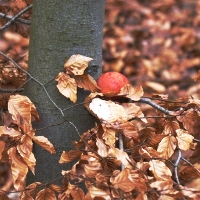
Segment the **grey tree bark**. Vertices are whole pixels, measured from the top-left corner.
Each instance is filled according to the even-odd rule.
[[[105,0],[83,0],[79,1],[73,0],[34,0],[31,28],[29,63],[29,73],[33,75],[37,80],[44,84],[47,91],[54,102],[62,110],[74,105],[70,101],[58,92],[55,79],[59,72],[64,71],[63,64],[72,54],[79,54],[93,58],[94,60],[90,62],[87,72],[95,78],[101,74],[102,52],[102,35]],[[72,165],[62,165],[58,163],[62,151],[67,151],[71,149],[73,140],[79,140],[79,137],[75,129],[71,124],[66,122],[55,126],[49,126],[53,124],[58,124],[62,122],[64,118],[62,117],[61,113],[50,100],[41,86],[33,80],[30,80],[25,86],[24,94],[28,96],[35,105],[42,121],[34,123],[34,127],[36,130],[36,135],[42,135],[48,138],[54,144],[56,151],[56,155],[52,155],[36,144],[34,147],[34,153],[37,161],[35,175],[28,175],[27,184],[37,181],[44,183],[51,181],[62,175],[60,171],[70,169]],[[65,117],[75,125],[81,134],[94,126],[94,119],[86,110],[83,105],[79,105],[68,110],[64,111]],[[78,103],[82,102],[88,93],[81,90],[78,93]],[[40,129],[47,126],[49,128]]]

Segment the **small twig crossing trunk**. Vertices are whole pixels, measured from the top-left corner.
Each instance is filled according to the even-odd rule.
[[[30,46],[29,63],[29,73],[41,83],[45,86],[43,87],[32,79],[26,84],[24,94],[28,96],[35,105],[39,113],[41,120],[39,123],[33,123],[36,130],[36,135],[42,135],[48,138],[54,144],[57,154],[52,156],[45,150],[38,146],[34,146],[34,153],[37,160],[35,176],[29,175],[27,183],[38,181],[46,183],[55,179],[61,176],[61,171],[69,169],[71,165],[62,165],[58,163],[62,151],[67,151],[72,148],[71,141],[79,139],[77,132],[83,133],[94,126],[94,118],[84,108],[84,106],[77,106],[63,112],[63,110],[72,105],[72,103],[58,92],[55,79],[59,72],[64,71],[63,64],[72,54],[79,54],[93,58],[87,72],[95,78],[101,74],[102,52],[102,35],[105,0],[83,0],[79,1],[71,0],[48,0],[48,1],[34,0],[31,28]],[[78,92],[78,103],[82,102],[88,93],[82,90]],[[67,122],[61,123],[65,118],[71,122],[71,124]],[[47,126],[49,127],[39,131],[39,129]],[[49,94],[45,94],[44,87]],[[50,126],[54,124],[59,124],[55,126]]]

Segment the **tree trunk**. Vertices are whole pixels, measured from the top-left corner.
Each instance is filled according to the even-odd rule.
[[[47,0],[49,1],[34,0],[31,28],[29,63],[29,73],[41,83],[44,84],[47,91],[54,103],[62,110],[67,108],[73,105],[70,100],[66,98],[58,92],[55,79],[59,72],[64,71],[64,63],[72,54],[80,54],[94,59],[89,64],[87,72],[95,78],[101,74],[102,54],[102,34],[105,0],[83,0],[79,1],[73,0]],[[53,144],[56,150],[56,155],[52,155],[36,144],[33,150],[37,161],[35,175],[29,175],[27,183],[38,181],[44,183],[51,181],[61,176],[61,171],[70,169],[71,164],[63,165],[58,163],[62,151],[67,151],[71,149],[73,140],[80,140],[75,128],[68,122],[62,123],[64,119],[59,109],[54,105],[46,94],[43,87],[32,79],[25,85],[25,93],[35,105],[39,113],[41,121],[37,122],[33,125],[36,130],[36,135],[42,135],[48,138]],[[80,134],[95,126],[94,125],[94,119],[87,111],[82,104],[74,107],[63,112],[65,117],[77,127]],[[78,103],[82,103],[88,92],[82,90],[78,90]],[[58,124],[55,126],[50,126],[54,124]],[[48,128],[40,129],[47,126]]]

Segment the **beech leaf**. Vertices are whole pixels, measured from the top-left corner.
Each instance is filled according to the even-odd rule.
[[[120,172],[117,176],[113,176],[110,178],[110,182],[114,185],[115,188],[118,188],[124,191],[125,192],[131,192],[135,187],[135,185],[131,177],[130,172],[128,169],[124,169],[124,170]]]
[[[163,123],[164,126],[164,128],[163,133],[166,135],[174,135],[175,131],[180,128],[179,123],[176,121],[168,120],[164,120],[164,125]]]
[[[102,137],[105,141],[105,145],[106,144],[111,147],[114,147],[116,140],[115,134],[116,134],[114,129],[104,127],[104,132],[102,136]]]
[[[147,121],[144,116],[144,115],[141,110],[141,108],[133,103],[126,103],[122,104],[122,105],[126,113],[129,120],[135,118],[135,117],[140,118],[141,118],[142,121],[146,123],[147,123]]]
[[[71,150],[67,152],[63,151],[63,153],[61,155],[59,162],[61,164],[70,162],[76,159],[79,159],[81,156],[82,152],[78,150]]]
[[[75,75],[80,75],[84,74],[85,69],[88,67],[88,63],[92,60],[93,60],[92,58],[84,56],[77,54],[78,55],[73,55],[65,62],[64,67],[66,69],[67,73]]]
[[[132,99],[130,100],[136,101],[140,100],[140,99],[143,95],[144,94],[143,89],[141,86],[137,87],[133,87],[132,85],[129,84],[125,85],[125,86],[121,88],[120,93],[119,92],[118,96],[127,96],[125,97]]]
[[[70,77],[70,76],[62,72],[60,72],[56,78],[55,80],[58,81],[57,87],[60,93],[71,100],[72,102],[76,103],[77,99],[77,85],[75,79]]]
[[[56,200],[56,197],[55,192],[48,188],[44,188],[46,189],[42,189],[38,194],[37,193],[36,200]]]
[[[20,127],[21,127],[24,133],[28,133],[32,130],[31,119],[32,114],[35,116],[33,117],[39,119],[36,109],[32,102],[30,101],[28,97],[20,95],[11,95],[9,100],[8,103],[8,110],[11,115],[12,113],[12,117],[15,123]]]
[[[0,160],[2,157],[2,153],[4,150],[4,148],[6,144],[4,141],[0,141]]]
[[[46,137],[42,136],[33,136],[32,138],[34,141],[35,142],[48,151],[49,153],[53,154],[57,153],[56,152],[53,145]]]
[[[190,179],[194,179],[198,177],[199,179],[200,175],[200,171],[193,166],[187,166],[183,168],[180,172],[180,177],[185,181],[190,181]]]
[[[0,126],[0,136],[6,135],[13,139],[21,136],[23,134],[21,132],[12,128],[10,128],[6,126]]]
[[[93,199],[99,199],[96,197],[99,197],[105,200],[111,200],[111,198],[108,192],[107,192],[96,187],[92,185],[89,189],[88,191],[90,195],[92,198]]]
[[[21,144],[17,145],[17,149],[19,153],[22,157],[28,157],[32,152],[32,148],[33,144],[32,139],[29,135],[23,135],[21,138]]]
[[[150,166],[149,170],[153,172],[151,173],[153,173],[155,178],[158,180],[169,180],[171,178],[172,174],[170,170],[165,164],[164,162],[157,160],[153,160],[149,161]]]
[[[74,76],[74,78],[78,87],[81,88],[86,89],[84,90],[89,90],[91,92],[97,92],[99,91],[99,87],[98,87],[96,82],[93,77],[92,77],[88,74],[82,74],[84,75],[80,75]]]
[[[94,112],[98,117],[101,120],[111,123],[117,121],[123,121],[128,119],[127,116],[127,115],[123,107],[122,106],[111,101],[106,101],[99,98],[94,98],[90,104],[89,106],[90,110]]]
[[[97,151],[100,156],[103,157],[107,157],[108,155],[108,149],[106,145],[104,144],[103,140],[102,140],[98,138],[96,140],[96,144],[98,148],[98,151]]]
[[[82,189],[80,188],[76,188],[76,189],[71,191],[71,196],[72,196],[74,200],[85,200],[84,196],[85,198],[85,195]]]
[[[165,158],[163,159],[167,159],[170,158],[173,154],[175,150],[177,145],[177,141],[175,137],[171,136],[167,136],[165,137],[161,140],[161,141],[158,146],[157,151],[160,152],[160,157]]]
[[[121,162],[125,167],[129,167],[131,165],[129,164],[131,161],[127,153],[122,150],[121,150],[117,148],[110,148],[109,151],[109,155],[117,158],[117,160],[121,161]]]
[[[156,188],[157,190],[161,192],[161,194],[175,194],[179,192],[177,191],[175,191],[173,187],[173,183],[171,179],[167,180],[162,180],[156,181],[150,184],[150,185],[152,188]]]
[[[9,197],[8,199],[7,192],[2,190],[0,192],[0,199],[3,200],[11,200]]]
[[[24,188],[24,184],[26,176],[28,172],[28,168],[26,164],[23,162],[22,158],[18,153],[15,147],[8,149],[9,160],[10,158],[11,169],[13,180],[14,186],[16,190],[23,190]]]
[[[176,137],[178,141],[178,145],[180,149],[185,151],[189,149],[190,147],[190,145],[193,141],[194,137],[191,135],[187,133],[189,132],[182,129],[178,129],[176,130],[177,136],[178,137]]]
[[[31,155],[30,153],[29,156],[23,157],[24,162],[26,163],[32,172],[34,174],[35,174],[35,170],[36,160],[34,155],[31,151]]]

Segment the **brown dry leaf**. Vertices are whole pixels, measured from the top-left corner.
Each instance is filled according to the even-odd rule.
[[[118,189],[118,188],[125,192],[131,192],[135,187],[134,181],[133,180],[130,174],[130,171],[128,169],[124,169],[124,170],[117,174],[118,175],[114,175],[110,178],[110,182],[112,183],[114,187]]]
[[[149,168],[150,167],[148,162],[143,162],[141,159],[139,163],[138,161],[136,164],[137,169],[139,169],[143,171],[144,172],[146,172]]]
[[[128,138],[132,138],[136,141],[138,141],[138,136],[139,138],[138,131],[137,127],[130,122],[126,122],[118,125],[116,122],[113,126],[115,128],[121,130],[124,135]]]
[[[1,190],[0,191],[0,199],[3,200],[10,200],[12,199],[8,198],[7,193],[5,191]]]
[[[194,152],[193,153],[189,158],[189,161],[193,164],[194,164],[200,161],[200,155],[199,157],[200,153],[200,144],[198,143],[195,148]]]
[[[136,198],[135,200],[148,200],[148,198],[146,194],[144,193],[140,193]]]
[[[34,200],[34,198],[28,193],[26,194],[25,194],[19,198],[21,199],[19,200]]]
[[[68,200],[69,199],[70,200],[71,199],[71,195],[72,191],[76,189],[77,186],[75,185],[70,184],[67,180],[67,183],[64,188],[65,189],[66,189],[63,193],[59,194],[58,199],[61,200]]]
[[[189,132],[182,129],[178,129],[176,130],[177,136],[177,138],[176,136],[178,143],[178,147],[182,150],[186,151],[186,150],[190,149],[190,145],[193,141],[194,137],[188,133]]]
[[[103,140],[102,140],[98,138],[96,140],[96,144],[98,148],[98,151],[97,151],[100,156],[103,157],[107,157],[108,155],[108,147],[104,144]]]
[[[126,121],[127,119],[127,115],[123,107],[122,106],[111,101],[106,101],[99,98],[94,98],[90,104],[89,105],[90,110],[97,115],[99,119],[109,123],[112,123],[118,121]]]
[[[147,158],[151,158],[151,156],[149,152],[145,149],[142,147],[139,148],[139,153],[142,157]]]
[[[149,170],[152,171],[153,175],[154,173],[154,176],[158,181],[169,180],[171,179],[172,174],[170,170],[165,164],[164,162],[157,160],[153,160],[149,161],[150,166]]]
[[[177,145],[177,141],[175,137],[171,136],[167,136],[163,138],[159,144],[157,150],[160,153],[160,157],[165,158],[163,159],[167,159],[170,158],[173,154],[175,150]]]
[[[77,99],[77,86],[76,82],[74,78],[72,78],[68,75],[63,72],[60,72],[56,78],[55,80],[58,81],[57,87],[60,93],[71,100],[72,102],[76,103]]]
[[[28,157],[32,152],[33,142],[32,143],[32,138],[28,135],[23,135],[21,138],[21,144],[19,144],[17,145],[17,149],[20,155],[24,158],[24,157]]]
[[[200,79],[200,69],[198,72],[193,78],[195,81],[199,81]]]
[[[114,147],[116,140],[116,136],[115,138],[116,131],[115,130],[111,128],[106,128],[104,125],[103,130],[104,128],[104,132],[102,136],[102,137],[105,141],[105,145],[106,144],[110,147]]]
[[[67,152],[63,151],[60,158],[59,163],[61,164],[70,162],[76,159],[80,159],[82,152],[79,150],[71,150]]]
[[[142,114],[142,112],[140,107],[135,105],[134,103],[126,103],[122,104],[122,105],[127,115],[128,119],[128,120],[132,119],[136,117],[140,119],[144,122],[147,123],[146,117],[145,119],[143,112]]]
[[[157,200],[175,200],[176,197],[173,197],[173,194],[172,196],[164,195],[160,195],[159,199]]]
[[[13,139],[18,138],[23,135],[22,134],[20,131],[19,131],[12,128],[10,128],[6,126],[0,126],[0,136],[6,135]]]
[[[146,86],[150,88],[159,93],[165,93],[166,89],[165,86],[159,83],[150,81],[146,81],[145,84]]]
[[[48,187],[55,192],[59,193],[60,192],[61,192],[63,188],[61,187],[63,186],[56,185],[51,183],[51,185],[50,183]]]
[[[165,137],[165,135],[157,134],[155,134],[154,130],[153,130],[150,128],[145,128],[139,131],[139,135],[140,139],[142,142],[145,141],[145,144],[148,146],[153,146],[159,144],[161,140]]]
[[[144,193],[142,192],[147,192],[147,189],[146,180],[147,179],[143,178],[143,173],[141,173],[142,168],[141,170],[137,169],[138,170],[132,170],[130,171],[131,177],[135,185],[139,192]],[[144,172],[143,170],[142,172]]]
[[[136,101],[140,100],[140,99],[143,95],[144,94],[143,89],[141,86],[137,87],[133,87],[132,85],[129,84],[125,85],[125,86],[121,88],[120,93],[119,92],[118,96],[126,96],[128,98],[133,99],[131,100]]]
[[[100,163],[101,162],[99,162],[94,158],[89,158],[92,159],[89,163],[90,164],[86,164],[84,165],[84,169],[85,175],[89,178],[95,178],[96,174],[102,171],[102,167]]]
[[[185,181],[190,181],[192,179],[199,178],[200,176],[200,171],[193,166],[187,166],[185,167],[181,170],[179,176],[180,174],[181,179],[183,179]]]
[[[188,197],[195,200],[199,200],[200,198],[200,194],[199,189],[191,188],[185,187],[187,186],[181,186],[182,185],[178,186],[181,188],[180,189],[184,196]]]
[[[0,141],[0,160],[2,157],[2,153],[4,150],[4,148],[6,144],[4,141]]]
[[[18,153],[16,148],[15,147],[8,149],[9,160],[10,158],[11,169],[13,180],[14,186],[16,190],[23,190],[25,185],[25,179],[28,172],[28,168],[26,164],[23,161],[21,157]]]
[[[36,199],[37,200],[56,200],[56,197],[55,192],[48,188],[46,188],[42,190],[37,194]]]
[[[53,145],[46,137],[42,136],[33,136],[32,138],[34,141],[35,142],[48,151],[49,153],[54,154],[56,153],[55,149]]]
[[[139,151],[140,155],[141,155],[146,158],[160,158],[160,153],[155,150],[154,148],[150,147],[143,147],[145,148],[140,147]]]
[[[165,194],[177,194],[178,192],[177,190],[176,192],[173,186],[173,182],[170,178],[169,180],[162,180],[156,181],[150,184],[150,185],[152,188],[156,188],[156,190],[160,192],[160,193],[164,195]]]
[[[121,150],[117,148],[110,148],[108,154],[109,152],[109,156],[114,157],[116,157],[118,161],[119,160],[125,167],[130,168],[132,167],[130,165],[131,161],[127,153],[122,150]]]
[[[169,120],[164,120],[162,124],[164,128],[163,133],[166,135],[174,135],[176,130],[180,128],[179,123],[177,121]]]
[[[24,133],[28,133],[32,130],[31,119],[32,112],[36,118],[39,119],[36,109],[32,102],[30,101],[28,97],[20,95],[11,95],[9,100],[8,103],[8,110],[11,115],[12,113],[12,117],[15,123],[20,127],[21,127]]]
[[[87,194],[85,196],[84,200],[93,200],[88,191]]]
[[[91,92],[98,92],[100,90],[99,87],[98,87],[96,82],[93,77],[92,77],[88,74],[82,74],[84,75],[80,75],[74,76],[74,78],[78,87],[80,88],[84,88],[85,90],[89,90]]]
[[[25,191],[23,191],[23,193],[21,195],[20,200],[34,200],[38,192],[39,187],[38,189],[38,187],[42,184],[40,182],[36,182],[34,183],[33,183],[27,186]]]
[[[181,114],[183,115],[177,116],[177,118],[178,120],[183,123],[184,128],[188,131],[188,133],[192,134],[195,138],[196,139],[200,139],[199,128],[200,130],[200,116],[192,109],[190,109],[185,112]]]
[[[111,200],[111,198],[109,194],[109,193],[94,186],[91,186],[88,190],[89,193],[92,199],[98,199],[98,197],[105,200]]]
[[[82,189],[80,188],[76,188],[76,189],[71,191],[71,195],[74,200],[85,200],[85,197],[84,199],[85,195]]]
[[[119,169],[121,165],[121,161],[120,161],[116,158],[112,156],[110,156],[99,160],[99,162],[100,162],[103,169],[104,174],[108,175],[110,176],[114,170],[118,170]]]
[[[108,180],[106,179],[108,179],[104,174],[98,173],[95,178],[96,179],[96,183],[97,187],[99,184],[99,188],[100,187],[103,185],[107,187],[109,187],[107,182]]]
[[[73,55],[65,62],[64,67],[65,68],[67,73],[69,74],[78,75],[83,75],[85,70],[88,66],[88,63],[92,60],[93,60],[92,58],[84,56],[77,54],[78,55]]]
[[[33,153],[32,152],[29,156],[25,157],[23,157],[24,162],[26,163],[34,175],[35,173],[35,169],[36,161],[35,157]]]

